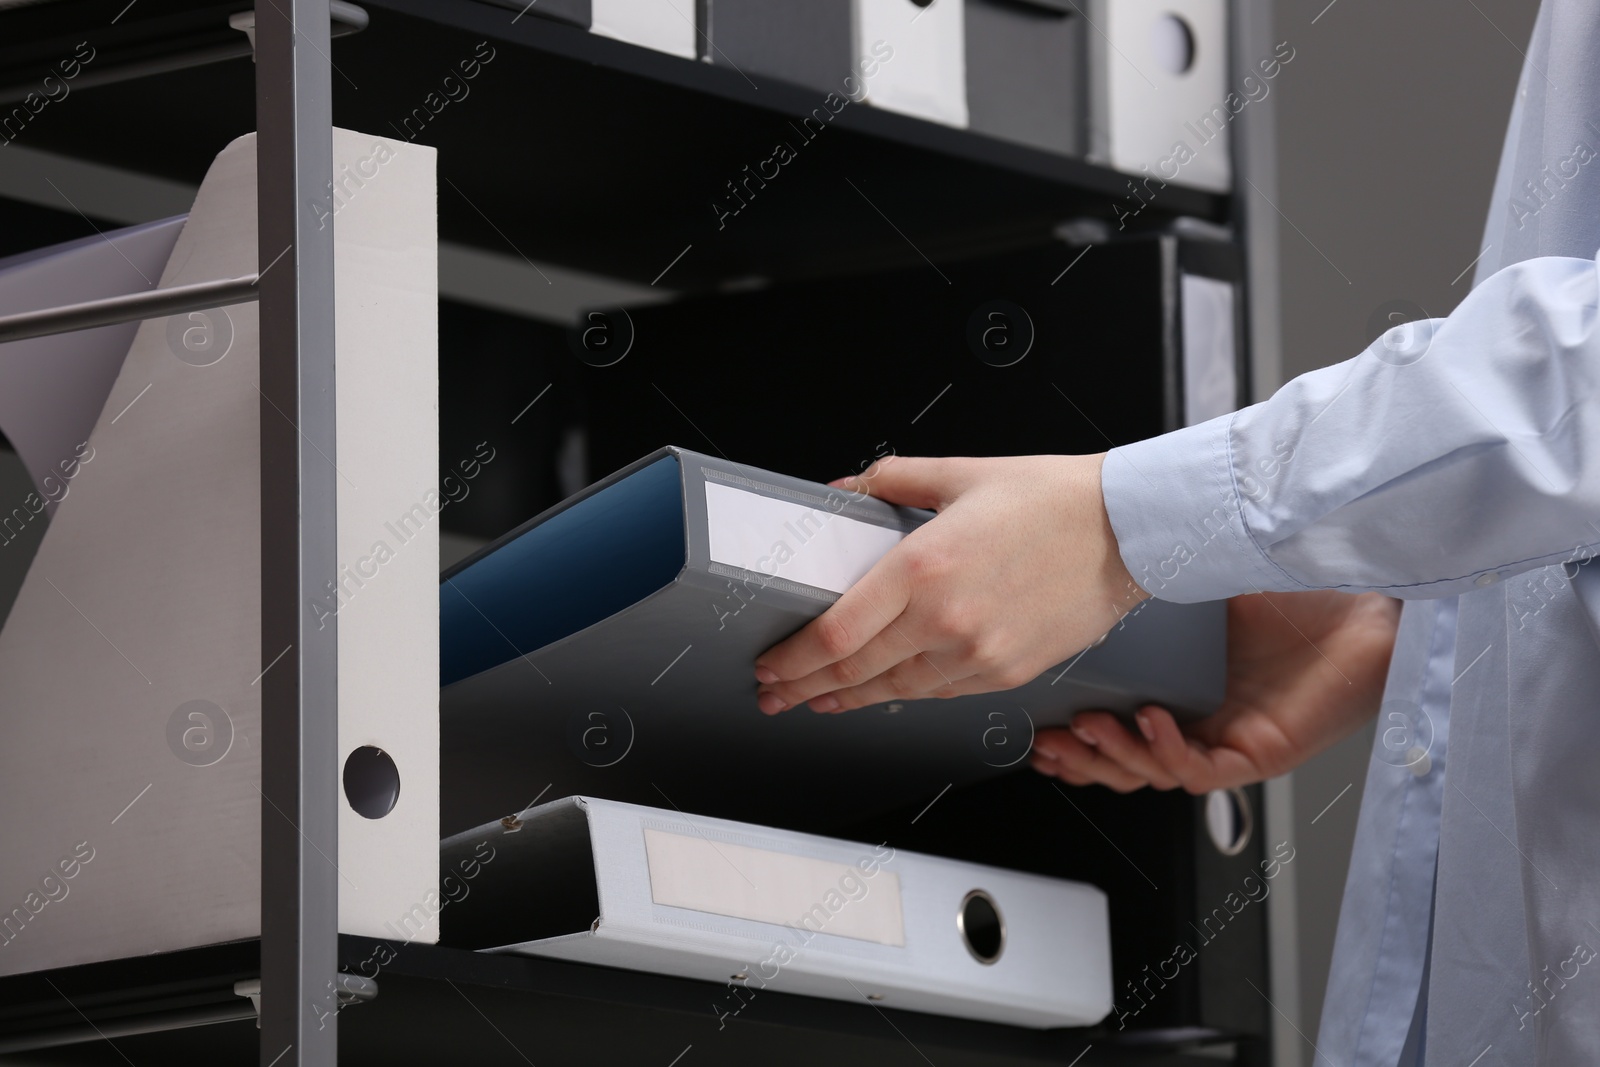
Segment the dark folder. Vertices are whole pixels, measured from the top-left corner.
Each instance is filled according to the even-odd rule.
[[[461,829],[524,806],[547,786],[555,796],[584,792],[718,815],[815,825],[885,807],[1021,765],[1036,727],[1062,724],[1075,712],[1096,706],[1124,712],[1151,700],[1192,715],[1211,711],[1222,698],[1225,631],[1221,604],[1180,605],[1148,600],[1102,643],[1019,688],[995,694],[882,704],[837,715],[817,715],[802,707],[769,718],[757,711],[753,662],[760,653],[817,616],[903,536],[934,515],[682,449],[665,448],[632,464],[518,528],[444,573],[441,589],[445,831]]]

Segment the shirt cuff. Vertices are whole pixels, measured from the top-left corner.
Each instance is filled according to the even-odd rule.
[[[1186,603],[1225,599],[1242,593],[1305,588],[1276,567],[1256,544],[1244,522],[1241,498],[1231,456],[1232,413],[1134,444],[1112,449],[1104,460],[1101,476],[1103,497],[1122,560],[1136,583],[1157,599]]]

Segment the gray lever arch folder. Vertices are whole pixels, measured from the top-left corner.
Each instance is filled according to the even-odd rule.
[[[1181,605],[1148,600],[1102,643],[1017,689],[988,695],[882,704],[837,715],[816,715],[803,706],[772,717],[756,709],[755,657],[817,616],[907,534],[933,515],[678,448],[651,453],[448,569],[440,583],[443,829],[460,831],[496,814],[525,807],[541,788],[659,804],[664,798],[693,811],[793,825],[799,811],[809,827],[929,798],[947,785],[972,782],[1022,764],[1035,730],[1095,706],[1125,712],[1153,700],[1190,715],[1210,712],[1222,699],[1225,629],[1221,604]]]
[[[875,846],[579,796],[550,802],[442,842],[443,891],[452,902],[441,917],[444,943],[460,947],[557,958],[696,978],[725,984],[708,999],[707,1014],[724,1024],[765,992],[804,994],[1039,1028],[1093,1025],[1111,1008],[1110,946],[1106,895],[1089,885]]]

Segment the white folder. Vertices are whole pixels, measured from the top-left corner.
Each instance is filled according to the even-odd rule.
[[[695,23],[695,4],[690,0],[593,0],[590,30],[594,33],[692,60],[697,55],[697,31]]]
[[[965,54],[965,18],[962,0],[942,0],[926,5],[910,0],[853,0],[854,69],[876,69],[871,79],[864,79],[867,102],[876,107],[904,113],[955,127],[968,126]],[[865,68],[859,65],[874,60],[883,60]]]
[[[89,453],[74,469],[0,637],[0,975],[256,937],[260,930],[260,679],[277,661],[261,649],[259,359],[256,303],[141,322],[108,390],[90,408]],[[338,611],[339,760],[366,746],[383,750],[399,771],[399,792],[391,811],[369,819],[341,800],[338,856],[341,932],[436,940],[438,816],[437,520],[428,512],[438,498],[435,150],[335,129],[332,201],[307,208],[336,229],[336,444],[339,592],[304,608],[310,620]],[[257,272],[255,137],[233,141],[214,160],[159,278],[165,288]],[[83,335],[62,335],[55,348],[101,342]]]
[[[443,941],[461,947],[565,959],[714,981],[728,988],[713,999],[711,1012],[733,1016],[762,991],[803,994],[1038,1028],[1092,1025],[1109,1013],[1112,1001],[1107,900],[1100,890],[1084,884],[870,845],[580,796],[553,801],[448,839],[442,844]]]
[[[1228,4],[1223,0],[1091,0],[1087,7],[1094,31],[1088,35],[1090,54],[1090,158],[1122,171],[1141,176],[1140,191],[1127,204],[1131,210],[1158,193],[1164,181],[1225,193],[1231,182],[1230,127],[1233,116],[1243,109],[1250,84],[1229,86]]]
[[[0,429],[24,463],[37,489],[37,505],[53,515],[56,502],[71,491],[65,472],[74,470],[78,447],[86,442],[137,331],[138,323],[120,323],[88,330],[44,336],[0,345]],[[0,260],[0,314],[13,314],[154,289],[185,221],[180,216],[92,236]],[[23,501],[0,501],[0,524]],[[17,532],[8,527],[4,535],[7,540]]]

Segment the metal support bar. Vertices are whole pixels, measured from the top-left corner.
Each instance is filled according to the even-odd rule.
[[[310,609],[336,577],[336,451],[333,178],[329,0],[265,0],[255,11],[260,355],[261,626],[262,700],[261,790],[261,1067],[334,1067],[337,1061],[338,794],[337,619],[320,626]]]
[[[0,1037],[0,1055],[92,1042],[115,1038],[251,1019],[256,1015],[249,1001],[242,1000],[237,1003],[147,1014],[11,1035]]]
[[[241,277],[152,290],[0,317],[0,343],[20,340],[245,303],[257,300],[257,274]]]
[[[255,1019],[259,1028],[260,979],[248,979],[235,982],[233,989],[237,1002],[139,1013],[20,1033],[0,1036],[0,1055],[215,1024]],[[334,984],[338,1007],[342,1009],[373,1000],[379,992],[377,982],[360,974],[336,973]]]
[[[251,55],[251,48],[247,40],[198,48],[186,48],[145,60],[83,71],[71,84],[74,90],[110,84],[224,61]],[[15,83],[0,87],[0,104],[23,102],[30,94],[41,95],[39,79]]]

